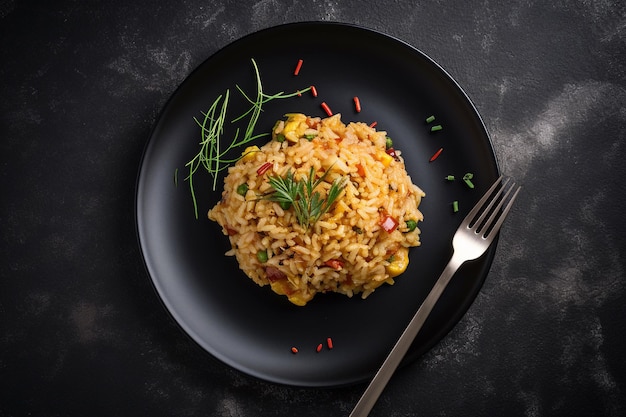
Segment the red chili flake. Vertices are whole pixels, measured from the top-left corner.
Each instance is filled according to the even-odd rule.
[[[321,105],[322,108],[326,113],[329,117],[333,115],[332,111],[328,105],[324,102],[322,102]]]
[[[327,339],[327,346],[329,349],[333,349],[333,342],[331,338],[329,336]]]
[[[310,90],[313,97],[317,97],[318,95],[318,93],[316,87],[312,85],[310,88],[312,89]]]
[[[296,347],[292,347],[291,350],[292,353],[294,354],[298,353],[298,349]]]
[[[301,69],[303,62],[302,58],[301,60],[300,58],[297,63],[296,67],[294,71],[294,75],[297,76],[299,73]]]
[[[376,121],[372,122],[369,126],[371,128],[375,128],[377,126],[377,122]]]
[[[353,99],[355,106],[356,113],[361,112],[361,107],[360,100],[356,95]]]
[[[443,150],[443,148],[440,148],[433,154],[429,160],[429,162],[433,162],[435,160],[439,157]]]
[[[266,162],[257,169],[257,173],[260,177],[261,176],[267,172],[273,165],[271,162]]]
[[[318,345],[316,349],[316,352],[320,352],[322,349],[323,348],[323,344],[322,343],[318,344]]]

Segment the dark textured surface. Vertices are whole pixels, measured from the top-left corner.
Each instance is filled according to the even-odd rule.
[[[618,416],[626,414],[625,306],[624,235],[626,108],[626,8],[621,1],[583,1],[546,4],[531,1],[385,2],[324,1],[304,2],[263,1],[154,3],[150,2],[39,2],[0,0],[0,227],[0,416],[160,415],[165,416],[347,416],[365,386],[336,389],[298,389],[265,383],[234,371],[204,353],[179,330],[159,303],[146,274],[136,242],[133,213],[135,179],[141,154],[158,112],[181,81],[207,57],[240,36],[277,24],[305,20],[325,20],[355,23],[396,36],[424,51],[450,72],[473,99],[490,132],[502,170],[522,182],[525,188],[503,231],[493,266],[479,297],[453,331],[421,359],[398,372],[376,406],[372,416],[467,416],[474,415],[557,416],[586,415]]]

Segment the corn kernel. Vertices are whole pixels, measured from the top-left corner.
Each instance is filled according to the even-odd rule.
[[[309,128],[306,123],[307,118],[304,114],[296,113],[291,114],[287,114],[288,119],[287,120],[282,131],[282,133],[288,141],[295,143],[299,141],[300,137],[304,134],[304,131]]]
[[[389,167],[389,166],[393,160],[393,157],[382,150],[379,150],[376,155],[376,159],[382,163],[384,167]]]
[[[304,306],[311,299],[306,297],[305,297],[300,293],[296,293],[288,297],[288,300],[292,303],[298,306]]]
[[[246,148],[242,154],[242,158],[243,162],[247,162],[252,161],[254,160],[256,155],[255,154],[260,151],[259,147],[255,145],[254,146],[250,146]]]
[[[405,272],[409,264],[408,249],[403,247],[394,254],[390,262],[386,267],[386,270],[390,277],[396,277],[401,274]]]

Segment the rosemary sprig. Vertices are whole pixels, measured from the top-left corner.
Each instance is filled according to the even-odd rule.
[[[251,105],[250,109],[232,120],[231,123],[239,122],[249,117],[244,133],[240,138],[240,128],[237,127],[231,141],[224,146],[221,140],[223,136],[230,96],[230,92],[228,88],[223,95],[218,96],[208,110],[202,113],[202,118],[193,118],[200,128],[201,138],[199,143],[200,148],[197,154],[185,165],[188,169],[188,174],[185,179],[189,184],[194,207],[195,218],[198,219],[198,208],[193,179],[199,168],[204,168],[213,179],[212,189],[216,191],[218,175],[231,164],[236,162],[241,156],[234,159],[226,159],[226,155],[233,149],[241,146],[270,134],[269,132],[255,134],[254,131],[262,110],[263,105],[273,100],[291,98],[308,91],[311,87],[290,93],[281,92],[269,95],[263,92],[260,74],[256,61],[252,59],[256,82],[256,98],[250,98],[239,85],[234,86]]]
[[[274,190],[271,194],[265,196],[266,199],[277,202],[284,207],[293,207],[298,222],[306,231],[322,217],[331,207],[346,186],[346,178],[338,178],[333,181],[325,199],[315,189],[323,182],[324,182],[329,171],[327,171],[319,178],[315,180],[315,172],[312,166],[308,177],[304,176],[296,180],[291,170],[288,171],[285,177],[273,176],[269,178],[269,182]]]

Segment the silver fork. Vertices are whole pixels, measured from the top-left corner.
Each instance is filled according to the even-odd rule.
[[[453,275],[464,262],[476,259],[485,253],[493,241],[521,188],[509,178],[504,181],[501,175],[464,219],[453,238],[453,254],[436,283],[408,325],[379,369],[351,413],[349,417],[367,417],[384,388],[406,353]]]

